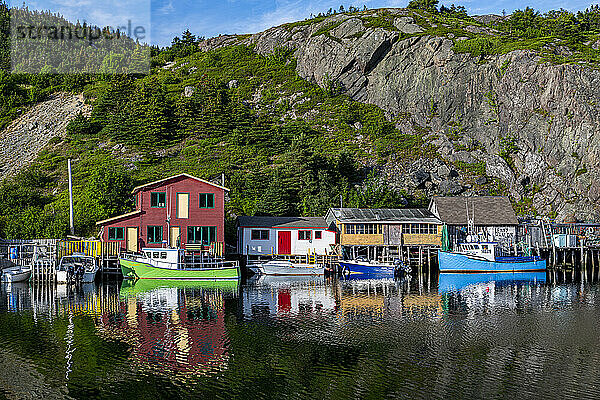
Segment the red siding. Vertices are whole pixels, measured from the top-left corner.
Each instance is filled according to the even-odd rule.
[[[181,227],[181,242],[183,246],[187,243],[187,226],[215,226],[217,233],[217,242],[224,242],[224,208],[225,190],[215,186],[186,177],[180,177],[175,179],[166,181],[156,185],[144,187],[136,194],[137,204],[137,210],[142,210],[140,214],[109,222],[103,225],[102,241],[108,241],[108,231],[110,227],[138,227],[138,247],[160,247],[161,244],[148,243],[147,226],[163,226],[163,240],[169,240],[169,227]],[[189,193],[189,218],[185,219],[177,218],[176,207],[176,199],[177,193]],[[151,192],[166,192],[166,208],[151,208]],[[208,209],[199,207],[199,193],[214,193],[214,208]],[[126,248],[126,238],[122,241],[122,247]],[[170,213],[170,224],[167,223],[168,210]]]

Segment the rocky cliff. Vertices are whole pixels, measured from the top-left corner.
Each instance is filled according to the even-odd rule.
[[[455,52],[455,43],[468,38],[459,36],[461,31],[492,37],[501,33],[478,23],[456,27],[440,26],[427,22],[420,14],[404,9],[387,9],[355,14],[339,14],[326,19],[285,25],[244,38],[223,36],[206,41],[202,46],[207,49],[243,42],[262,54],[272,53],[280,48],[291,49],[297,62],[297,72],[304,78],[324,86],[334,83],[355,100],[378,105],[405,132],[428,132],[427,138],[438,148],[438,159],[412,161],[392,160],[384,168],[390,185],[403,188],[424,190],[429,194],[473,194],[490,191],[484,184],[494,179],[500,183],[498,190],[508,192],[516,203],[526,210],[565,219],[597,219],[600,215],[600,136],[599,121],[600,93],[597,89],[600,83],[600,70],[585,64],[552,64],[544,61],[536,51],[520,50],[483,58]]]
[[[55,137],[63,137],[66,133],[66,125],[81,112],[87,116],[91,110],[90,106],[85,104],[82,95],[75,95],[68,93],[57,93],[25,112],[0,133],[0,180],[13,176],[36,158],[41,150]]]

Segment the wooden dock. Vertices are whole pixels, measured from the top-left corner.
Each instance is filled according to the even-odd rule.
[[[69,240],[47,239],[38,239],[34,240],[6,240],[0,241],[0,264],[13,264],[19,266],[32,266],[32,280],[36,282],[51,283],[56,283],[56,269],[62,257],[78,253],[95,258],[100,269],[102,275],[120,275],[120,268],[117,261],[121,251],[118,243],[106,243],[96,240]]]

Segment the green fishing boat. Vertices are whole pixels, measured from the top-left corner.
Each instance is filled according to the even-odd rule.
[[[119,261],[124,278],[129,279],[149,279],[172,280],[188,281],[189,280],[237,280],[240,276],[239,264],[234,261],[225,261],[213,259],[209,259],[189,260],[185,255],[183,250],[177,249],[148,249],[144,248],[141,255],[126,256],[119,258]]]

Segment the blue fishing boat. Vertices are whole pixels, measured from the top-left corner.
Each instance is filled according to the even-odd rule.
[[[343,275],[354,276],[358,276],[365,279],[378,278],[393,278],[395,275],[405,273],[411,273],[410,266],[406,266],[401,260],[397,259],[393,262],[382,262],[374,261],[363,258],[358,258],[354,260],[340,260],[339,264]]]
[[[537,272],[546,270],[546,261],[539,257],[527,256],[507,256],[502,254],[502,248],[500,244],[495,242],[468,242],[464,243],[459,243],[457,251],[450,251],[438,250],[438,259],[440,272],[468,272],[472,273],[485,272]]]

